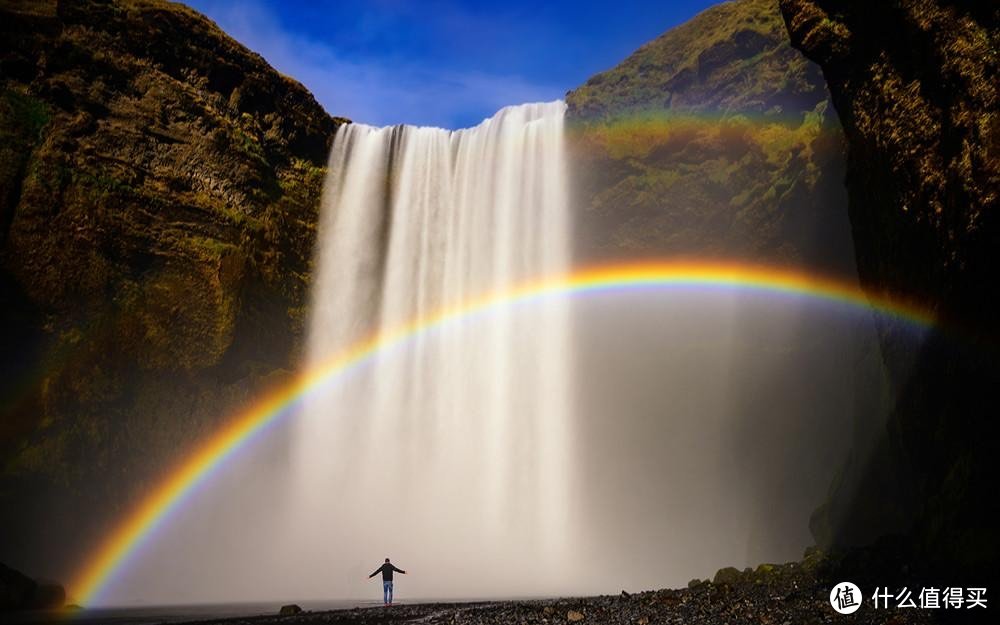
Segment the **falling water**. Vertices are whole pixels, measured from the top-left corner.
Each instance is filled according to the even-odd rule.
[[[553,575],[569,543],[566,520],[569,491],[567,304],[555,298],[524,306],[507,305],[480,316],[425,333],[386,353],[344,384],[310,401],[299,428],[295,453],[298,468],[295,522],[304,535],[316,536],[314,571],[329,570],[333,593],[348,597],[372,593],[362,585],[366,574],[388,556],[412,573],[403,584],[411,596],[466,596],[556,591]],[[308,352],[309,365],[318,367],[356,342],[534,278],[568,269],[567,207],[562,102],[507,107],[474,128],[456,131],[404,126],[377,128],[356,124],[342,126],[335,137],[322,210]]]

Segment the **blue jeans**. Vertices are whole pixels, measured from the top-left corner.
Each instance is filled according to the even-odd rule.
[[[384,601],[385,604],[392,604],[393,581],[383,581]]]

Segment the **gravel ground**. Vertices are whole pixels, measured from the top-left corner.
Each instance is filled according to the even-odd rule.
[[[805,562],[782,565],[763,565],[754,571],[721,570],[714,582],[694,582],[690,588],[595,597],[473,603],[395,605],[389,608],[377,607],[209,621],[200,621],[199,625],[279,625],[424,623],[431,624],[530,624],[595,623],[645,625],[657,624],[766,625],[794,625],[820,623],[853,623],[892,625],[940,623],[946,616],[941,610],[927,611],[916,609],[874,609],[867,597],[860,610],[851,615],[839,615],[829,604],[830,583],[821,581],[814,568]]]

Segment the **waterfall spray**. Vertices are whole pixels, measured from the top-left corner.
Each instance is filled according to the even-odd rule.
[[[381,359],[355,381],[310,401],[297,432],[296,521],[330,538],[318,544],[312,556],[329,563],[330,570],[352,571],[342,595],[365,594],[355,573],[391,553],[405,568],[424,571],[407,581],[412,590],[425,596],[466,596],[557,591],[552,575],[566,555],[569,495],[568,314],[565,301],[555,298],[528,312],[504,307],[486,317],[419,338],[405,353]],[[310,363],[320,362],[361,338],[530,279],[568,270],[569,253],[562,102],[507,107],[477,127],[453,132],[435,128],[343,126],[335,137],[321,218],[308,353]]]

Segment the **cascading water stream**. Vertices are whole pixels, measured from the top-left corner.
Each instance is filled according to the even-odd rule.
[[[330,569],[335,584],[349,571],[340,596],[364,596],[363,574],[388,554],[408,569],[423,572],[406,580],[410,596],[476,596],[501,587],[504,594],[557,592],[551,575],[566,558],[570,469],[568,314],[566,302],[553,298],[527,308],[503,307],[487,315],[424,334],[385,355],[347,384],[311,399],[299,425],[294,456],[297,464],[294,520],[307,535],[330,537],[315,546],[316,567]],[[358,340],[531,279],[568,270],[569,252],[562,102],[507,107],[475,128],[456,131],[402,126],[376,128],[351,123],[340,128],[334,140],[321,218],[307,358],[316,366]]]

